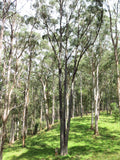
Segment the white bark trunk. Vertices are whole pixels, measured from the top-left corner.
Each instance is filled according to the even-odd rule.
[[[43,84],[44,98],[45,104],[45,108],[46,114],[45,112],[46,122],[46,126],[48,130],[49,128],[49,109],[47,101],[46,88],[46,83],[41,83]]]
[[[80,81],[80,100],[81,104],[80,102],[81,106],[81,118],[83,115],[83,111],[84,113],[83,109],[82,96],[82,75],[79,77],[81,78]]]
[[[69,102],[70,90],[68,90],[67,97],[67,105],[66,116],[66,118],[67,116],[66,121],[68,120],[69,112]]]
[[[17,125],[16,129],[18,130],[16,130],[17,134],[16,132],[17,136],[17,141],[19,138],[19,122],[18,120]]]
[[[55,118],[55,86],[54,82],[55,84],[54,80],[54,76],[53,79],[53,98],[52,111],[52,126],[54,124]]]
[[[11,120],[11,129],[10,138],[10,142],[8,143],[13,144],[14,142],[15,130],[15,126],[14,115]]]
[[[97,65],[96,76],[96,83],[94,91],[95,105],[95,135],[98,135],[99,134],[98,127],[99,111],[99,96],[100,98],[99,91],[99,64]]]
[[[73,105],[72,116],[74,119],[75,113],[75,96],[74,87],[74,83],[72,83],[73,96]]]

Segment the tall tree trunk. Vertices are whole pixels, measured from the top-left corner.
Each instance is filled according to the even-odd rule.
[[[92,68],[91,66],[92,70],[92,95],[91,93],[92,100],[92,104],[91,117],[91,129],[93,129],[94,121],[94,113],[95,101],[94,97],[95,93],[95,67],[93,61],[93,55],[92,58]]]
[[[11,128],[10,135],[10,139],[9,143],[12,144],[13,144],[15,139],[14,140],[15,136],[15,125],[14,114],[11,118]]]
[[[45,106],[45,111],[46,125],[48,131],[50,127],[49,118],[49,108],[47,100],[46,89],[46,81],[44,85],[43,83],[44,92],[44,96]]]
[[[23,139],[22,146],[25,147],[25,142],[26,134],[27,126],[26,121],[27,123],[26,119],[27,121],[27,109],[29,102],[29,90],[30,89],[26,88],[25,95],[25,103],[23,113]]]
[[[41,103],[40,114],[40,130],[42,130],[42,126],[43,116],[43,104],[41,99]]]
[[[92,97],[92,105],[91,118],[91,129],[93,129],[94,123],[94,99]]]
[[[60,108],[58,103],[57,112],[57,119],[59,122],[60,118]]]
[[[69,115],[68,119],[66,132],[65,136],[64,145],[64,155],[67,155],[68,153],[68,140],[70,127],[70,123],[72,115],[72,111],[73,107],[72,109],[73,105],[73,96],[74,86],[74,82],[72,82],[70,94],[70,98],[69,109]]]
[[[62,97],[62,70],[60,64],[59,65],[59,98],[60,112],[60,154],[63,155],[64,155],[64,125],[63,112]]]
[[[67,148],[65,148],[66,146],[66,128],[67,130],[66,125],[66,115],[67,101],[67,52],[65,52],[65,73],[64,71],[65,76],[64,85],[64,102],[63,115],[63,129],[64,139],[63,143],[64,141],[64,145],[63,148],[64,146],[63,151],[63,155],[69,154],[68,153]]]
[[[74,82],[73,85],[73,102],[72,115],[73,119],[75,116],[75,95],[74,86]]]
[[[68,120],[69,114],[69,98],[70,94],[69,96],[70,92],[69,94],[70,91],[68,89],[67,98],[67,102],[66,115],[66,120]]]
[[[4,141],[6,132],[5,131],[7,120],[8,117],[3,117],[6,119],[3,119],[2,123],[2,127],[0,129],[0,160],[2,160],[3,151]]]
[[[98,127],[99,113],[99,76],[98,78],[99,70],[99,64],[97,64],[96,75],[96,82],[94,90],[95,106],[95,135],[98,135],[99,134]]]
[[[55,83],[54,74],[53,76],[53,97],[52,110],[52,126],[54,124],[55,118]]]
[[[25,88],[26,86],[25,91],[25,102],[23,112],[23,133],[22,146],[25,147],[25,141],[27,130],[27,111],[29,103],[29,94],[30,80],[31,71],[32,59],[32,53],[30,50],[29,60],[29,64],[28,73],[27,82]]]
[[[120,112],[120,73],[119,69],[120,71],[119,65],[118,56],[116,56],[116,62],[117,76],[117,84],[118,98],[119,110]],[[117,55],[117,48],[115,51],[115,55]]]
[[[81,108],[81,117],[83,117],[83,111],[84,113],[83,109],[84,111],[83,107],[82,96],[82,73],[80,76],[81,80],[80,78],[80,102],[81,106],[80,104]]]
[[[19,140],[19,120],[17,123],[16,130],[17,140]]]

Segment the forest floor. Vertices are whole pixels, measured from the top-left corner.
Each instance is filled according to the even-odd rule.
[[[82,118],[79,117],[72,119],[68,147],[69,145],[69,155],[68,155],[64,157],[59,156],[55,156],[55,148],[59,148],[59,127],[58,123],[53,126],[51,130],[47,131],[43,131],[38,134],[34,136],[29,136],[26,140],[26,146],[27,147],[23,148],[22,147],[21,141],[17,141],[14,145],[6,145],[4,151],[3,160],[54,160],[52,159],[59,160],[61,159],[70,160],[68,159],[75,160],[120,160],[120,122],[115,122],[115,121],[112,116],[103,114],[104,115],[100,115],[99,124],[99,136],[94,136],[94,131],[90,129],[90,126],[91,120],[90,116],[85,116]]]

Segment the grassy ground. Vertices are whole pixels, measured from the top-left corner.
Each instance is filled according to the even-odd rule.
[[[115,122],[111,116],[101,115],[100,114],[99,125],[99,136],[95,137],[93,133],[95,133],[94,132],[90,130],[90,117],[88,116],[83,117],[82,119],[79,117],[72,119],[71,123],[71,127],[69,139],[69,153],[70,154],[65,157],[57,156],[56,158],[55,153],[55,148],[59,147],[59,126],[57,123],[50,131],[46,132],[44,131],[37,135],[32,137],[28,137],[26,141],[26,148],[22,148],[21,141],[17,142],[12,146],[5,146],[4,154],[3,156],[3,160],[51,160],[55,159],[57,160],[61,159],[82,160],[120,160],[120,122],[115,123]]]

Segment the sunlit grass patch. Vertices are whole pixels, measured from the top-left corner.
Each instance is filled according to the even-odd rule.
[[[99,125],[99,136],[94,136],[94,131],[90,129],[91,119],[90,115],[86,116],[82,118],[78,117],[72,119],[71,124],[68,147],[69,155],[62,157],[58,155],[56,158],[55,153],[55,147],[56,149],[57,147],[59,151],[59,146],[60,142],[59,141],[60,137],[59,130],[59,126],[58,122],[57,125],[53,126],[51,130],[47,131],[43,131],[36,135],[32,137],[28,137],[26,140],[26,148],[22,148],[21,142],[16,142],[13,146],[9,146],[9,145],[5,146],[6,149],[4,151],[4,156],[3,160],[42,160],[46,159],[51,160],[55,159],[57,160],[62,159],[89,160],[119,160],[120,154],[120,122],[115,122],[112,116],[107,116],[109,115],[102,114],[101,116],[100,114]]]

